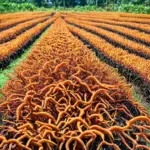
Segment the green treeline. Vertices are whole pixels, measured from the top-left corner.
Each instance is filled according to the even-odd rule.
[[[126,12],[141,13],[145,13],[149,14],[150,12],[150,0],[0,0],[0,12],[3,13],[10,12],[23,11],[28,10],[26,11],[41,10],[48,10],[65,11],[117,11]]]
[[[52,6],[59,7],[57,6],[68,7],[73,7],[79,5],[79,6],[92,5],[104,7],[111,5],[115,5],[117,4],[118,6],[123,4],[127,4],[140,5],[150,6],[150,0],[0,0],[0,2],[6,2],[23,3],[27,3],[25,2],[33,3],[38,6],[40,7],[43,6],[48,6],[46,7]]]

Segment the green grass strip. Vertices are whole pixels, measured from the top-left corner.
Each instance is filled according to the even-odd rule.
[[[133,85],[132,87],[132,94],[138,103],[140,103],[143,107],[147,109],[149,116],[150,114],[150,104],[146,102],[146,101],[142,96],[142,94],[141,94],[139,89],[136,87],[136,89]]]

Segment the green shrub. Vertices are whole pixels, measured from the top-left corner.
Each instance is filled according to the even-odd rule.
[[[115,10],[122,12],[137,13],[150,14],[150,7],[144,5],[140,5],[128,4],[123,4],[121,5],[116,7]]]
[[[36,7],[34,4],[30,3],[23,3],[17,4],[19,3],[5,2],[0,2],[0,13],[14,12],[25,11],[32,11],[36,10],[41,11],[65,11],[80,12],[97,11],[113,11],[113,12],[117,11],[122,12],[137,13],[150,14],[150,7],[143,5],[125,4],[119,4],[121,5],[115,4],[111,4],[106,8],[98,7],[94,5],[90,5],[82,6],[76,5],[78,6],[67,8],[66,6],[65,8],[60,6],[58,7],[45,8],[47,6],[45,3],[43,7]]]
[[[15,3],[3,2],[5,3],[0,3],[0,13],[14,12],[25,11],[33,11],[38,9],[36,6],[30,3],[25,3],[19,4]]]

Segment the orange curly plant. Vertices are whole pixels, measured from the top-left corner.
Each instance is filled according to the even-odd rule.
[[[98,60],[92,52],[70,33],[65,22],[61,19],[58,19],[47,33],[32,50],[26,60],[16,69],[15,78],[12,78],[6,85],[3,90],[6,101],[0,105],[0,113],[5,115],[1,118],[2,124],[0,127],[0,149],[7,150],[17,149],[34,150],[47,150],[64,149],[68,150],[109,149],[135,149],[142,148],[148,149],[147,143],[149,143],[150,119],[145,109],[143,108],[132,98],[130,89],[123,79],[108,66],[102,62]]]

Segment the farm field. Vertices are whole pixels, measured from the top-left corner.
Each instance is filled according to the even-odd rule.
[[[26,12],[20,13],[1,14],[0,19],[0,119],[0,150],[150,150],[150,15],[142,14],[135,14],[112,12],[89,12],[85,13],[59,12]]]

